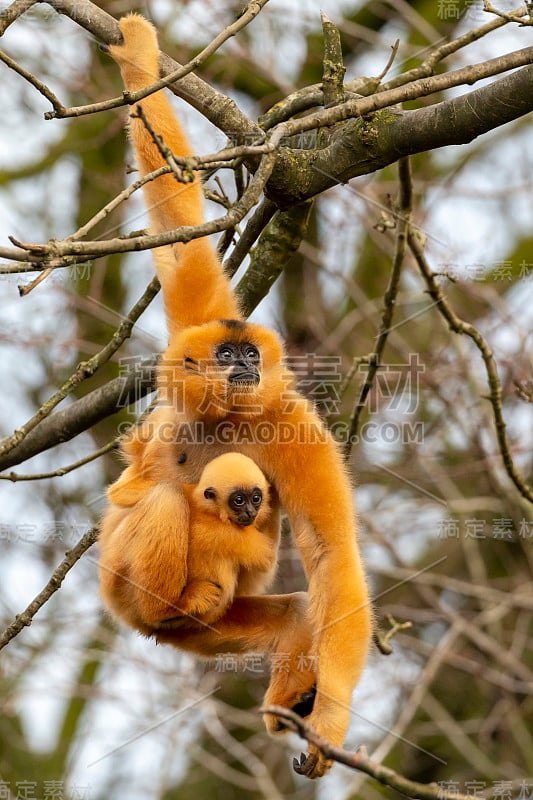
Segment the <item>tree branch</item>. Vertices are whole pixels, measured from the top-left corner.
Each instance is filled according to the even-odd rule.
[[[247,316],[268,293],[271,287],[286,266],[290,258],[297,250],[305,234],[312,204],[309,200],[307,203],[300,204],[285,212],[277,212],[259,238],[258,244],[252,252],[249,268],[236,288],[236,293],[240,300],[243,313]]]
[[[330,144],[319,150],[281,149],[267,188],[267,194],[282,209],[314,196],[339,183],[344,183],[354,177],[371,173],[396,161],[401,157],[446,146],[468,143],[480,135],[520,117],[533,110],[533,67],[529,66],[469,93],[425,108],[408,111],[393,109],[379,112],[367,119],[352,119],[338,126],[330,133]]]
[[[40,609],[61,586],[65,576],[86,551],[96,542],[98,535],[98,529],[94,527],[86,533],[72,549],[66,552],[63,560],[53,573],[46,585],[23,612],[17,616],[0,637],[0,650],[4,647],[27,626],[31,625],[33,618]]]
[[[126,375],[114,379],[40,422],[22,441],[7,454],[0,457],[0,470],[4,470],[26,461],[34,456],[55,446],[70,440],[99,422],[125,408],[155,390],[155,370],[157,363],[156,356],[136,364],[136,368]]]
[[[472,339],[480,353],[484,362],[490,391],[489,397],[493,410],[498,444],[505,468],[507,473],[522,496],[533,503],[533,488],[528,485],[516,467],[510,452],[502,408],[502,390],[498,375],[497,365],[490,347],[479,331],[473,325],[460,319],[451,308],[426,260],[419,234],[410,230],[408,238],[409,245],[428,288],[428,293],[435,302],[436,307],[448,324],[451,330],[459,334],[464,334]]]
[[[382,366],[381,361],[391,327],[396,301],[401,271],[405,255],[407,234],[409,225],[412,197],[412,190],[409,160],[401,159],[399,163],[399,175],[400,189],[399,193],[395,252],[388,284],[385,294],[381,322],[375,348],[368,361],[368,372],[350,420],[350,426],[345,448],[345,457],[348,457],[357,436],[360,418],[366,403],[366,400],[371,389],[378,369]]]
[[[24,425],[0,443],[0,457],[7,454],[23,441],[28,434],[77,386],[96,372],[103,364],[107,362],[131,334],[134,324],[156,295],[160,287],[157,278],[153,278],[142,296],[133,307],[128,315],[123,321],[109,342],[96,354],[87,361],[79,364],[76,370],[59,389],[38,410]]]
[[[471,796],[466,795],[456,792],[446,792],[436,783],[424,784],[410,780],[404,776],[381,764],[371,760],[368,756],[365,748],[361,747],[354,753],[332,745],[326,740],[315,732],[305,721],[291,710],[280,706],[269,706],[260,709],[260,713],[274,715],[282,719],[288,728],[297,733],[309,743],[315,745],[327,758],[356,770],[363,772],[374,778],[383,785],[394,789],[403,795],[418,800],[472,800]],[[297,772],[299,764],[298,760],[294,758],[294,767]]]

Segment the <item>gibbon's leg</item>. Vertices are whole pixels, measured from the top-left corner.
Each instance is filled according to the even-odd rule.
[[[193,578],[186,585],[177,601],[177,606],[180,608],[174,612],[171,617],[161,620],[161,628],[179,626],[189,623],[188,615],[199,618],[220,604],[223,593],[222,586],[210,580]]]
[[[181,490],[169,484],[160,484],[148,490],[136,504],[128,509],[111,505],[103,518],[100,537],[101,554],[100,565],[101,593],[106,603],[116,615],[148,635],[158,626],[161,620],[180,614],[179,598],[186,583],[189,519],[189,508],[187,500]]]
[[[185,244],[178,244],[153,250],[158,276],[162,285],[170,338],[181,329],[216,319],[241,319],[241,313],[213,248],[207,238],[199,238]],[[150,228],[153,233],[169,231],[181,226],[196,226],[204,222],[201,185],[198,179],[191,183],[179,183],[171,173],[144,184],[143,191],[150,218]],[[110,54],[120,67],[125,87],[129,91],[139,90],[159,79],[159,51],[155,29],[147,20],[135,13],[121,19],[119,24],[124,40],[123,45],[109,47]],[[139,103],[156,134],[160,135],[175,155],[189,157],[192,153],[187,139],[164,92],[160,91],[145,98]],[[164,160],[141,119],[131,118],[129,128],[141,177],[167,164]],[[179,294],[176,290],[176,269],[179,269]],[[136,115],[138,108],[136,104],[131,111]]]
[[[307,613],[308,599],[306,593],[252,597],[237,597],[224,615],[209,627],[196,625],[176,630],[155,631],[157,641],[210,658],[226,653],[239,653],[261,652],[269,654],[271,659],[271,681],[264,700],[265,704],[277,704],[291,709],[311,692],[316,681],[316,664],[309,655],[312,639]],[[268,730],[272,733],[281,730],[274,716],[267,715],[264,720]]]

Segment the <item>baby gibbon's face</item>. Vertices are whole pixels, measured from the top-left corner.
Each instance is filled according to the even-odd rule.
[[[218,517],[223,522],[231,522],[239,526],[248,526],[261,521],[269,512],[269,485],[263,473],[253,460],[239,452],[228,452],[215,458],[205,466],[199,481],[193,492],[194,502],[199,509]]]
[[[250,489],[238,488],[233,491],[227,499],[227,508],[228,516],[236,525],[246,526],[254,523],[263,501],[263,494],[261,488],[254,487]]]

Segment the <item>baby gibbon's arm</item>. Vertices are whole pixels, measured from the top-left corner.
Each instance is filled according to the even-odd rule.
[[[158,276],[162,285],[170,338],[184,328],[216,319],[241,319],[240,311],[215,252],[207,238],[192,239],[189,243],[158,248],[153,251]],[[183,226],[196,226],[204,222],[201,184],[198,178],[192,183],[179,183],[171,173],[144,184],[143,190],[150,218],[150,228],[153,233],[165,232]],[[141,89],[159,79],[159,51],[155,29],[147,20],[137,14],[132,14],[119,21],[125,44],[109,47],[109,52],[120,67],[125,87],[129,92]],[[174,154],[180,156],[192,156],[191,148],[163,90],[144,98],[139,104],[152,127]],[[141,177],[166,164],[141,119],[133,117],[130,121],[129,129]],[[176,269],[180,270],[179,289],[176,293]],[[136,114],[137,104],[131,111]]]

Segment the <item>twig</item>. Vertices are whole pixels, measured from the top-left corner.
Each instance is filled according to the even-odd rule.
[[[116,449],[120,440],[119,436],[89,455],[69,465],[57,469],[51,472],[45,473],[39,473],[28,475],[22,475],[12,472],[8,474],[0,474],[0,480],[7,480],[12,482],[27,481],[31,481],[47,479],[63,476],[98,458],[114,449]]]
[[[400,39],[396,39],[394,43],[391,47],[391,53],[387,62],[384,68],[381,73],[377,76],[377,80],[378,80],[380,84],[383,79],[392,66],[397,55],[400,43]]]
[[[446,42],[434,49],[426,59],[418,66],[393,78],[376,91],[382,91],[398,87],[416,79],[432,76],[437,64],[456,52],[492,32],[509,23],[503,19],[495,19],[475,29],[468,31],[456,39]],[[512,12],[518,16],[522,16],[527,12],[522,8]]]
[[[27,284],[21,284],[17,286],[19,293],[20,297],[24,297],[28,295],[31,291],[48,277],[54,271],[54,267],[48,267],[41,272],[34,280]]]
[[[273,217],[277,209],[276,204],[265,198],[255,211],[246,226],[230,255],[225,261],[223,265],[225,273],[231,278],[238,269],[244,259],[249,253],[252,246]]]
[[[11,5],[0,12],[0,36],[2,36],[10,25],[40,0],[15,0]]]
[[[387,656],[393,654],[393,649],[390,642],[396,635],[400,631],[408,629],[412,627],[412,621],[406,621],[402,623],[397,622],[391,614],[387,614],[386,619],[390,626],[389,630],[385,632],[377,631],[374,635],[374,642],[382,654]]]
[[[525,20],[513,12],[511,13],[505,13],[495,8],[488,0],[484,0],[483,4],[484,10],[497,16],[508,22],[514,22],[518,23],[520,27],[533,25],[533,20],[531,14],[531,8],[528,9],[529,19]]]
[[[151,235],[120,237],[111,240],[82,242],[65,239],[61,241],[53,240],[45,245],[18,242],[13,236],[9,237],[15,246],[27,251],[28,257],[43,262],[46,267],[50,266],[48,259],[55,265],[61,263],[67,265],[81,261],[80,256],[87,258],[123,252],[129,252],[150,249],[180,242],[185,243],[194,239],[219,232],[240,222],[253,206],[257,203],[274,167],[277,147],[285,132],[283,126],[279,126],[270,139],[263,147],[265,152],[254,175],[243,196],[225,216],[197,226],[186,226],[173,230]],[[19,251],[11,251],[7,248],[0,248],[0,256],[20,261]]]
[[[375,348],[368,361],[368,372],[351,417],[349,432],[345,448],[345,457],[349,456],[358,432],[360,418],[363,411],[376,374],[381,365],[381,361],[390,330],[393,317],[402,265],[404,260],[411,205],[412,195],[409,160],[404,158],[399,161],[400,195],[398,205],[397,230],[395,251],[389,281],[384,298],[384,304],[380,327]]]
[[[66,237],[66,241],[75,241],[81,239],[93,228],[112,213],[121,203],[126,201],[133,193],[139,189],[146,183],[156,179],[161,176],[170,172],[170,167],[164,166],[138,179],[128,187],[121,192],[101,209],[87,222],[74,233]]]
[[[0,60],[6,64],[10,68],[26,80],[32,85],[55,107],[64,108],[55,94],[42,82],[31,73],[23,68],[15,61],[2,51],[0,51]]]
[[[345,98],[343,84],[345,69],[343,62],[342,50],[339,30],[328,18],[322,10],[321,17],[324,43],[323,74],[322,87],[325,107],[336,105],[343,102]]]
[[[282,719],[289,729],[297,733],[320,750],[326,758],[363,772],[374,778],[383,785],[391,787],[403,795],[418,800],[472,800],[469,796],[456,792],[447,792],[437,783],[424,784],[410,780],[404,776],[387,767],[370,759],[367,754],[366,748],[362,746],[354,753],[332,745],[327,740],[320,736],[300,717],[291,710],[280,706],[269,706],[260,709],[260,713],[274,715]],[[294,769],[298,771],[299,762],[294,758]]]
[[[506,432],[506,425],[503,417],[502,402],[502,391],[496,363],[492,351],[483,336],[473,325],[460,319],[451,308],[434,276],[428,264],[423,251],[423,245],[418,234],[410,230],[408,237],[408,243],[426,283],[429,294],[434,301],[437,309],[446,321],[453,332],[466,335],[473,340],[481,355],[485,366],[489,388],[489,397],[493,410],[498,444],[505,468],[512,481],[522,496],[533,503],[533,490],[526,482],[515,466],[509,448]]]
[[[297,205],[284,212],[278,211],[261,235],[256,248],[252,251],[249,268],[235,290],[243,312],[247,317],[267,293],[287,264],[290,257],[298,248],[305,235],[312,205],[312,200]]]
[[[22,427],[16,430],[0,444],[0,456],[8,453],[24,440],[26,435],[32,430],[77,386],[82,382],[93,375],[103,364],[107,362],[130,335],[135,323],[159,291],[159,282],[155,277],[150,283],[142,296],[133,307],[114,334],[110,341],[96,354],[87,361],[79,364],[77,369],[64,383],[39,409]]]
[[[171,149],[165,143],[163,137],[155,132],[151,124],[147,118],[141,105],[138,105],[135,111],[130,114],[132,119],[140,119],[147,131],[160,154],[167,163],[175,179],[180,183],[192,183],[194,180],[194,175],[192,169],[188,169],[182,170],[177,164]]]
[[[66,552],[63,560],[53,573],[46,585],[22,613],[17,616],[0,637],[0,650],[27,626],[31,625],[33,618],[40,609],[60,587],[66,575],[83,555],[95,542],[98,536],[98,528],[94,527],[86,533],[72,549]]]

